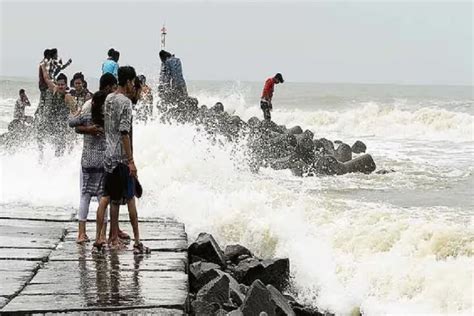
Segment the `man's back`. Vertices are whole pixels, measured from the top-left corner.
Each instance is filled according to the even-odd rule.
[[[121,137],[123,132],[130,133],[132,125],[132,108],[130,99],[121,93],[112,93],[108,95],[104,105],[104,129],[106,140],[106,149],[104,165],[106,171],[111,172],[120,163],[127,163],[127,158],[122,144]]]
[[[166,60],[166,63],[165,68],[169,71],[171,79],[171,84],[173,88],[185,86],[185,81],[183,75],[181,62],[179,58],[172,56]]]

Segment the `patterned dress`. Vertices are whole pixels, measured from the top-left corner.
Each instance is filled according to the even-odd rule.
[[[66,135],[68,131],[67,123],[70,110],[66,104],[65,99],[65,95],[60,93],[55,93],[49,89],[44,92],[44,100],[41,105],[41,111],[39,111],[36,123],[38,139],[41,143],[48,142],[52,143],[55,147],[56,155],[60,155],[63,153],[66,146]]]
[[[81,193],[99,197],[103,195],[104,168],[103,164],[105,155],[106,143],[104,135],[96,136],[94,135],[84,134],[83,150],[81,160],[82,174],[81,189]],[[78,116],[69,118],[69,126],[72,127],[93,125],[91,115],[88,111],[87,113],[83,113]]]

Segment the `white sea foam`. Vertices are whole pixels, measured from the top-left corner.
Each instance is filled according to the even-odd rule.
[[[339,177],[307,178],[295,178],[285,171],[263,170],[257,175],[250,173],[244,165],[242,153],[223,140],[213,145],[192,126],[163,125],[156,122],[136,126],[134,147],[139,176],[146,192],[138,204],[140,216],[171,215],[185,223],[191,241],[200,231],[207,231],[215,235],[221,245],[238,242],[247,246],[261,257],[286,256],[290,258],[294,286],[301,300],[342,315],[349,315],[359,310],[368,315],[393,314],[468,314],[472,309],[473,242],[474,234],[471,223],[443,214],[459,214],[462,210],[457,207],[399,207],[386,202],[370,202],[357,198],[357,192],[368,190],[373,192],[400,189],[411,183],[410,179],[419,179],[412,185],[415,190],[436,181],[435,166],[426,166],[426,170],[417,175],[414,169],[403,170],[414,162],[398,160],[400,171],[390,175],[350,175]],[[79,190],[79,164],[80,150],[79,145],[73,152],[61,158],[55,158],[48,152],[42,165],[37,162],[38,157],[33,149],[2,155],[1,190],[2,203],[23,202],[38,206],[77,207]]]

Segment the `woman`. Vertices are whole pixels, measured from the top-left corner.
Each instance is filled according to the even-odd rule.
[[[103,193],[103,189],[104,171],[103,164],[106,146],[105,139],[103,132],[104,121],[102,111],[102,107],[107,96],[106,91],[98,91],[93,95],[91,103],[91,111],[80,114],[70,118],[69,123],[69,127],[88,126],[95,125],[97,132],[95,135],[89,134],[84,134],[84,142],[81,160],[81,196],[78,216],[79,224],[77,243],[81,244],[90,240],[86,233],[86,225],[90,202],[92,197],[96,196],[99,200]],[[105,240],[105,227],[102,231],[102,236]]]
[[[46,66],[41,64],[43,77],[48,87],[44,94],[44,101],[41,115],[42,117],[38,121],[38,140],[40,147],[40,151],[42,151],[44,141],[50,141],[55,148],[55,156],[61,156],[64,152],[67,140],[66,137],[68,130],[67,124],[69,114],[76,112],[77,108],[74,101],[73,97],[66,92],[67,86],[67,78],[63,73],[59,74],[55,82],[53,82],[46,70]]]
[[[80,72],[75,74],[74,75],[71,81],[71,85],[74,89],[71,89],[69,93],[74,99],[76,103],[76,108],[81,109],[84,103],[92,98],[92,94],[86,89],[85,84],[84,75]]]

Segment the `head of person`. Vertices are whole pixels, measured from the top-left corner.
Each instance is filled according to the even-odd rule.
[[[19,96],[21,97],[26,95],[26,94],[24,89],[20,89],[19,92]]]
[[[108,94],[105,90],[99,90],[98,92],[94,93],[94,94],[91,101],[91,115],[93,123],[100,126],[104,126],[103,105],[105,102],[106,98]]]
[[[277,73],[274,77],[274,80],[276,84],[283,83],[284,81],[284,80],[281,73]]]
[[[159,55],[161,62],[165,62],[168,58],[172,57],[171,53],[168,52],[164,50],[161,50],[159,53]]]
[[[118,62],[120,57],[120,52],[114,50],[112,53],[111,59],[115,61],[116,62]]]
[[[53,48],[50,50],[51,54],[51,58],[56,59],[58,58],[58,52],[57,48]]]
[[[45,49],[43,55],[44,55],[44,59],[50,59],[52,56],[51,50],[49,49]]]
[[[136,88],[135,90],[136,80],[137,76],[135,70],[132,66],[121,66],[118,70],[118,84],[124,93],[125,94],[131,99],[135,93]]]
[[[75,73],[71,81],[71,86],[73,86],[76,91],[80,92],[83,90],[84,86],[84,77],[82,73],[80,72],[76,73]]]
[[[103,91],[107,94],[114,92],[117,88],[117,80],[115,76],[110,73],[106,73],[101,76],[101,77],[99,81],[99,91]]]
[[[65,74],[61,73],[57,76],[56,80],[56,84],[58,92],[65,93],[67,89],[67,77]]]
[[[112,57],[115,50],[114,48],[110,48],[108,51],[108,57],[111,58]]]
[[[146,84],[146,77],[142,74],[138,76],[138,80],[139,79],[142,86]]]
[[[143,85],[141,81],[137,76],[134,80],[134,89],[132,94],[130,98],[133,105],[137,104],[141,97],[142,87]]]

